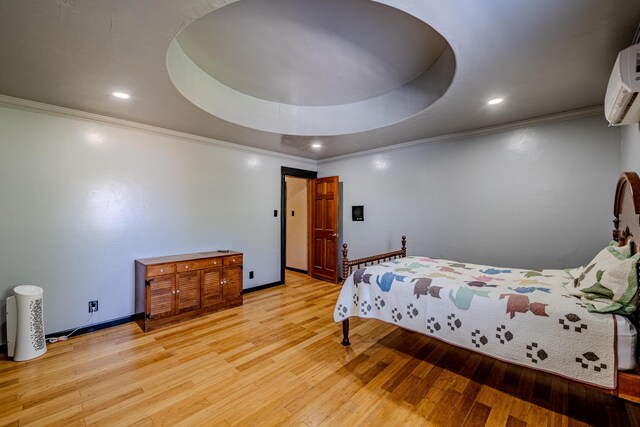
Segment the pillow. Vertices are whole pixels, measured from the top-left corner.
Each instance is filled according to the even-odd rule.
[[[618,248],[617,243],[613,242],[604,249],[586,266],[571,270],[570,273],[573,279],[573,283],[568,283],[566,287],[570,294],[578,296],[587,303],[588,311],[631,315],[636,309],[638,304],[637,264],[640,259],[640,253],[631,256],[631,244]]]
[[[612,240],[609,245],[597,254],[595,258],[586,266],[581,266],[573,269],[569,269],[563,270],[569,273],[574,280],[578,279],[581,281],[580,277],[585,271],[589,266],[595,263],[599,260],[603,259],[607,257],[607,252],[619,259],[623,259],[628,258],[632,255],[632,245],[630,241],[624,246],[618,246],[618,243]]]

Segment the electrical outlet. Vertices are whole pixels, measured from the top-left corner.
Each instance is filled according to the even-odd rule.
[[[253,279],[254,277],[254,271],[250,271],[249,274],[249,279]]]
[[[89,301],[88,305],[88,309],[89,313],[95,312],[98,311],[98,300],[94,300],[96,301]]]

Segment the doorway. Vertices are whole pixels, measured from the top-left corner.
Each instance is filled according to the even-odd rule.
[[[295,270],[308,272],[308,230],[310,213],[308,207],[308,188],[307,184],[309,180],[317,178],[317,172],[285,167],[281,167],[281,268],[280,279],[281,283],[285,284],[285,269],[288,267]],[[290,190],[292,200],[288,201],[288,186]],[[300,205],[300,199],[305,205],[304,212]],[[294,237],[299,237],[300,241],[293,241]],[[301,230],[301,222],[304,222],[304,229]],[[299,253],[304,246],[304,255]],[[304,184],[304,192],[299,188]]]
[[[284,214],[286,225],[286,256],[285,269],[305,274],[308,274],[308,194],[307,189],[309,179],[290,176],[285,176],[286,196],[286,210]]]

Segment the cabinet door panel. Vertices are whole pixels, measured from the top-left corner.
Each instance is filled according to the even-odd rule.
[[[223,298],[225,301],[238,298],[240,297],[242,290],[242,270],[240,266],[232,266],[224,268],[224,279],[225,281],[222,287],[223,293]]]
[[[202,307],[207,307],[215,305],[222,301],[222,294],[220,282],[222,278],[222,268],[212,268],[210,269],[206,269],[202,271],[202,276],[201,280],[202,286]]]
[[[177,291],[178,311],[181,312],[196,309],[200,307],[200,271],[191,271],[177,274]]]
[[[175,277],[172,273],[171,275],[158,276],[150,281],[150,286],[147,287],[147,309],[146,311],[150,318],[158,318],[168,316],[174,314],[174,307]]]

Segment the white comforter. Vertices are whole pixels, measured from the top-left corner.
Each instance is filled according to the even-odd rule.
[[[379,319],[438,339],[510,362],[553,373],[586,383],[607,388],[616,388],[615,322],[612,315],[590,313],[579,299],[568,294],[563,285],[572,279],[564,270],[546,270],[538,271],[497,268],[422,257],[407,257],[355,271],[345,282],[335,308],[334,319],[338,322],[352,316]]]

